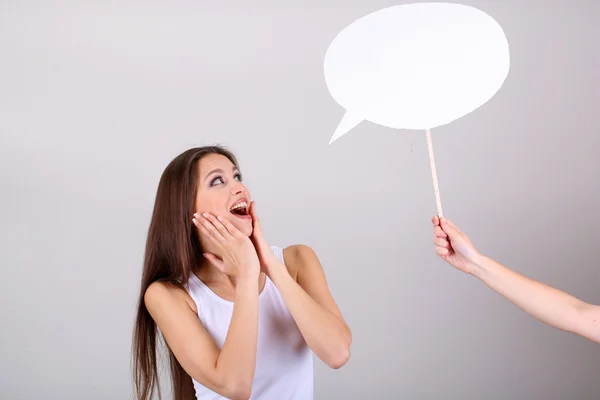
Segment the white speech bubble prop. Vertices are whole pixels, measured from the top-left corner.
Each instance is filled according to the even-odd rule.
[[[430,129],[444,125],[464,116],[486,103],[500,89],[508,75],[510,63],[508,42],[500,25],[489,15],[474,7],[448,3],[416,3],[385,8],[362,17],[339,32],[328,48],[324,61],[324,74],[327,87],[335,101],[345,108],[346,112],[330,140],[329,145],[364,120],[388,127],[399,129],[426,130],[438,210],[438,215],[442,214],[430,133]]]

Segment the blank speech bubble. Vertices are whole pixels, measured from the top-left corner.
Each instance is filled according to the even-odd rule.
[[[447,3],[417,3],[390,7],[368,14],[343,29],[330,44],[324,60],[324,72],[326,84],[332,96],[346,111],[342,119],[330,140],[329,145],[364,120],[387,127],[399,129],[426,130],[445,125],[473,111],[491,99],[504,83],[509,71],[509,46],[501,26],[489,15],[474,7]]]

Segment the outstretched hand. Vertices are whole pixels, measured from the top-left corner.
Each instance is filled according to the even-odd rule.
[[[253,231],[250,239],[252,240],[260,261],[261,270],[269,275],[269,268],[276,264],[278,261],[270,246],[264,238],[260,223],[256,211],[255,201],[251,201],[249,208],[249,214],[251,215],[253,223]]]
[[[444,218],[440,221],[439,217],[435,216],[432,220],[434,227],[434,244],[437,246],[435,250],[438,256],[457,269],[466,273],[472,274],[476,265],[479,254],[477,250],[471,242],[467,235],[465,234],[448,219]]]

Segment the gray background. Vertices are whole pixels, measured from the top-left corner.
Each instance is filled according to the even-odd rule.
[[[436,213],[424,132],[390,130],[365,121],[331,146],[327,144],[344,111],[327,92],[322,73],[324,52],[337,32],[362,15],[400,2],[378,0],[281,2],[95,2],[0,2],[0,250],[3,274],[0,280],[0,399],[128,399],[131,393],[130,372],[131,332],[146,232],[160,173],[171,159],[189,146],[223,143],[237,152],[268,238],[273,245],[310,244],[320,256],[334,295],[353,330],[352,360],[339,371],[329,370],[316,360],[316,399],[392,398],[417,399],[591,399],[600,397],[600,346],[538,323],[475,280],[452,269],[434,255],[430,219]],[[511,46],[511,70],[505,85],[489,103],[470,115],[432,132],[444,213],[462,227],[482,251],[522,273],[565,290],[586,301],[600,303],[599,201],[600,51],[600,1],[463,1],[481,8],[502,24]]]

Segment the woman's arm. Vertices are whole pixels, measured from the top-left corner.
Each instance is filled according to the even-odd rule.
[[[253,200],[248,208],[253,220],[253,231],[251,237],[260,260],[261,267],[277,287],[287,307],[309,347],[322,361],[332,368],[337,369],[343,366],[350,358],[351,332],[330,293],[324,272],[318,258],[315,253],[310,247],[301,245],[287,247],[284,251],[284,263],[280,262],[265,239],[256,212],[256,206]],[[289,270],[294,271],[294,277],[290,274]]]
[[[146,291],[144,299],[147,309],[160,329],[169,347],[184,369],[191,377],[213,391],[231,399],[248,399],[251,395],[256,365],[256,357],[258,334],[258,278],[260,271],[260,263],[252,242],[228,221],[208,214],[195,215],[193,222],[198,228],[201,235],[209,240],[219,252],[222,259],[211,253],[204,254],[210,263],[224,274],[236,277],[236,285],[233,310],[228,332],[222,350],[219,349],[194,312],[195,304],[183,290],[171,287],[159,282],[153,282]]]
[[[439,256],[459,270],[471,274],[479,279],[489,287],[535,318],[555,328],[574,333],[595,342],[600,343],[600,306],[586,303],[565,292],[521,275],[509,269],[497,262],[478,253],[468,237],[451,222],[443,219],[440,224],[439,218],[433,217],[436,251]]]
[[[336,369],[342,367],[350,358],[351,332],[329,290],[324,272],[317,256],[310,247],[301,245],[287,247],[284,251],[285,265],[275,259],[271,260],[271,265],[267,265],[267,270],[270,278],[278,288],[286,305],[308,345],[317,356],[330,367]],[[291,275],[289,270],[296,271],[296,279]]]
[[[535,318],[555,328],[574,333],[596,342],[600,343],[600,307],[586,303],[565,292],[519,274],[491,259],[486,257],[480,257],[474,265],[473,275],[479,279],[489,287]]]
[[[251,388],[255,370],[256,358],[258,313],[258,278],[237,281],[234,308],[230,327],[223,347],[220,351],[210,335],[203,326],[188,300],[189,295],[181,290],[156,282],[150,285],[145,295],[145,305],[160,329],[169,347],[186,372],[194,379],[211,390],[225,397],[233,399],[249,399],[251,392]]]

